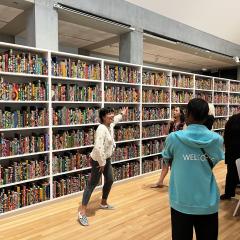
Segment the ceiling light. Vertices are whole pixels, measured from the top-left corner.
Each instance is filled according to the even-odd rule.
[[[202,68],[202,71],[207,71],[207,68]]]
[[[233,58],[236,63],[239,63],[240,61],[240,60],[238,56],[234,56]]]

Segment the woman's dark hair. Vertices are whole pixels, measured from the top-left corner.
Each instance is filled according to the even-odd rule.
[[[183,123],[185,122],[185,115],[183,109],[182,110],[179,106],[175,106],[174,109],[179,108],[180,112],[180,122]]]
[[[212,129],[215,119],[213,115],[208,115],[206,120],[204,121],[203,125],[205,125],[210,131]]]
[[[114,113],[114,109],[112,108],[101,108],[99,112],[99,118],[101,123],[103,123],[103,119],[106,115],[110,113]]]
[[[195,98],[191,100],[190,100],[187,106],[187,116],[191,115],[193,119],[193,120],[201,122],[206,120],[208,116],[209,108],[208,103],[204,100],[200,98]]]

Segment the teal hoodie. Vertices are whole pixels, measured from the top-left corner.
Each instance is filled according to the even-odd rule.
[[[164,149],[162,153],[165,162],[172,161],[169,192],[170,202],[171,207],[176,210],[185,214],[204,215],[212,214],[218,212],[219,198],[219,193],[216,181],[208,162],[200,148],[203,148],[212,160],[214,166],[220,161],[224,159],[223,144],[223,138],[218,134],[208,130],[204,125],[192,124],[184,130],[171,133],[166,140]]]

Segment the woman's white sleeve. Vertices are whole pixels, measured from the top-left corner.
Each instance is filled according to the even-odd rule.
[[[116,127],[114,126],[122,120],[122,114],[119,114],[115,116],[114,119],[113,124],[112,122],[112,127]]]

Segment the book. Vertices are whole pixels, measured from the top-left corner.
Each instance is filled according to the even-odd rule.
[[[143,167],[142,172],[145,173],[146,173],[162,169],[163,162],[163,158],[162,158],[159,156],[153,156],[155,157],[144,158],[142,165]]]
[[[170,119],[170,108],[168,107],[144,107],[142,110],[142,120],[157,120],[166,119]]]
[[[155,124],[147,125],[142,127],[142,137],[144,138],[160,136],[168,135],[169,130],[169,126],[168,123],[164,123],[162,124]]]
[[[144,71],[142,75],[142,83],[145,84],[149,85],[164,86],[170,86],[170,76],[165,72],[160,72]]]
[[[195,83],[195,87],[196,89],[211,90],[213,89],[213,82],[211,78],[205,78],[197,77],[196,75]]]
[[[143,89],[142,94],[142,101],[148,103],[169,103],[170,99],[170,94],[168,90],[163,90],[147,89]]]
[[[240,83],[238,83],[230,82],[230,91],[236,92],[240,92]]]
[[[172,102],[175,103],[188,103],[193,97],[193,92],[183,91],[179,91],[173,90],[172,93]]]
[[[142,142],[142,155],[145,156],[152,154],[159,153],[163,150],[164,142],[164,140],[163,139],[159,139],[157,140],[146,140]]]
[[[133,158],[139,157],[139,145],[135,143],[128,143],[126,144],[121,144],[117,145],[117,146],[111,158],[112,162],[120,161],[121,160],[125,160]]]
[[[214,93],[214,103],[220,103],[227,104],[228,102],[228,94],[224,93]]]
[[[219,91],[228,91],[228,82],[219,80],[215,80],[214,85],[214,90]]]
[[[139,139],[140,137],[140,126],[138,125],[131,125],[129,126],[119,126],[115,127],[114,136],[115,141],[121,141],[126,140]]]
[[[173,87],[188,88],[193,88],[194,86],[194,76],[192,75],[177,74],[173,74],[172,79],[172,85]]]

